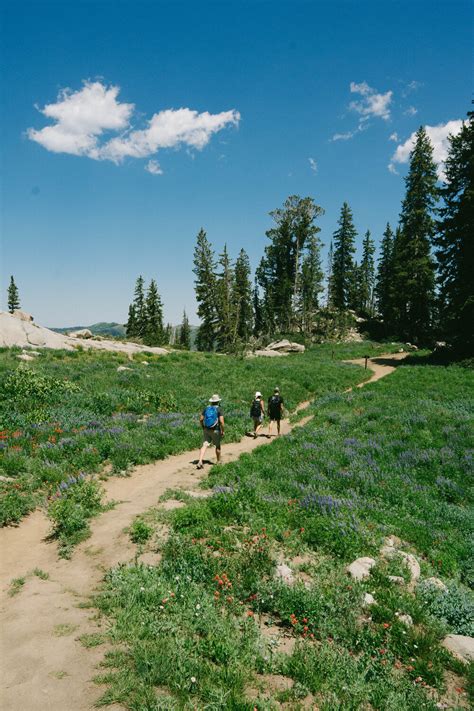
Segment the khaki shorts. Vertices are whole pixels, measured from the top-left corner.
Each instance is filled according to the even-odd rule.
[[[203,442],[207,442],[209,444],[214,444],[217,450],[221,448],[221,432],[219,426],[213,429],[203,428]]]

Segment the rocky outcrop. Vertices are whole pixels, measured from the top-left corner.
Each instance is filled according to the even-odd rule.
[[[16,309],[13,312],[13,317],[23,321],[31,322],[34,320],[32,315],[20,310]]]
[[[354,579],[359,581],[369,577],[371,568],[376,565],[376,561],[372,558],[368,557],[362,557],[357,559],[347,567],[347,573]]]
[[[273,342],[269,344],[264,350],[269,351],[276,351],[281,353],[298,352],[305,352],[305,346],[294,342],[291,342],[287,339],[281,339],[283,340]]]
[[[87,349],[92,349],[126,353],[131,357],[136,353],[145,352],[161,355],[166,355],[169,351],[163,348],[146,346],[130,342],[110,341],[105,339],[97,340],[90,338],[75,338],[55,332],[47,328],[39,326],[32,321],[32,317],[21,312],[22,316],[0,311],[0,347],[43,348],[73,351],[79,347]],[[28,358],[21,358],[21,360],[29,360],[32,355],[27,352]]]
[[[255,351],[253,355],[257,356],[258,357],[279,357],[286,356],[289,354],[286,352],[282,352],[264,349],[265,350],[259,350]]]
[[[89,339],[93,338],[93,334],[92,333],[89,329],[85,328],[86,329],[82,329],[75,331],[71,332],[70,331],[68,335],[73,338],[84,339]]]
[[[456,657],[462,661],[468,663],[466,662],[474,661],[474,637],[454,634],[449,634],[442,642],[443,646],[451,652]]]

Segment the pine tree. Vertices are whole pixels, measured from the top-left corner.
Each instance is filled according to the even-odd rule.
[[[136,320],[135,307],[133,303],[129,305],[128,314],[128,319],[126,325],[126,336],[129,338],[134,338],[137,334],[137,327]]]
[[[332,239],[330,242],[327,259],[327,269],[326,273],[327,285],[327,293],[326,304],[329,308],[334,306],[333,300],[334,296],[333,269],[333,244]]]
[[[136,281],[133,304],[135,319],[135,332],[133,335],[140,338],[144,338],[147,330],[147,316],[144,289],[144,278],[140,275]]]
[[[264,294],[264,318],[271,329],[275,328],[283,332],[291,331],[296,327],[298,306],[301,301],[301,265],[308,239],[321,231],[314,223],[316,218],[325,212],[310,197],[302,198],[294,194],[286,200],[283,206],[270,213],[276,225],[265,233],[271,243],[265,249],[265,254],[258,268],[259,284]]]
[[[313,235],[308,238],[306,246],[306,252],[303,258],[301,270],[301,283],[299,313],[299,318],[302,331],[307,334],[311,333],[313,326],[315,314],[319,306],[319,298],[320,294],[323,290],[323,273],[321,265],[321,258],[320,251],[321,245],[320,240]]]
[[[255,276],[254,286],[252,291],[253,311],[253,335],[257,337],[261,336],[263,332],[263,309],[261,299],[259,293],[259,285],[257,276]]]
[[[20,307],[19,292],[14,280],[14,276],[11,276],[9,285],[8,290],[8,310],[12,315],[14,311],[21,308]]]
[[[252,294],[252,288],[250,278],[251,271],[249,257],[243,248],[239,254],[235,263],[234,276],[234,283],[232,296],[233,306],[233,310],[235,317],[235,326],[236,334],[242,343],[247,343],[252,333],[253,323]]]
[[[173,329],[172,324],[168,323],[167,324],[163,331],[163,338],[162,343],[163,345],[167,345],[171,344],[173,336]]]
[[[460,352],[470,355],[474,354],[474,164],[474,112],[468,112],[468,122],[464,123],[459,133],[449,138],[449,149],[445,167],[445,183],[442,189],[443,206],[440,211],[441,219],[438,225],[438,234],[436,238],[441,326],[441,332],[444,337],[453,343]]]
[[[384,323],[386,334],[390,332],[393,320],[391,294],[392,296],[393,264],[394,235],[388,222],[381,242],[381,250],[378,265],[375,293],[378,312]]]
[[[363,276],[362,267],[355,261],[353,264],[348,280],[347,293],[348,294],[347,301],[347,308],[361,314],[364,310],[364,303],[365,293],[363,285]]]
[[[375,271],[374,262],[375,246],[368,229],[363,239],[363,254],[360,269],[360,287],[361,291],[360,298],[360,308],[362,313],[367,316],[373,316],[374,310],[374,299]]]
[[[414,147],[410,155],[410,167],[406,180],[406,192],[400,216],[400,235],[394,260],[394,314],[398,335],[412,341],[426,341],[432,331],[432,314],[434,302],[434,290],[435,282],[434,261],[431,255],[431,245],[435,232],[434,212],[438,196],[436,165],[433,160],[433,148],[424,128],[420,127],[417,133]]]
[[[348,204],[344,201],[338,222],[339,228],[333,233],[334,244],[332,278],[332,306],[339,309],[353,308],[354,290],[354,268],[353,255],[355,252],[355,240],[357,233],[353,223],[353,218],[351,210]]]
[[[205,232],[202,228],[197,236],[197,241],[194,253],[194,266],[193,271],[196,277],[195,282],[196,299],[198,303],[198,315],[201,320],[196,339],[196,346],[199,351],[213,351],[215,346],[218,315],[218,309],[214,254]]]
[[[224,245],[224,249],[222,253],[219,257],[218,264],[221,270],[217,275],[216,288],[219,317],[216,334],[216,340],[217,350],[221,352],[226,352],[232,349],[235,341],[236,321],[233,301],[234,279],[234,273],[226,245]]]
[[[188,317],[185,310],[183,312],[183,317],[179,332],[179,343],[184,349],[189,350],[191,349],[191,331]]]
[[[152,279],[148,288],[145,302],[146,322],[145,332],[143,338],[147,345],[154,346],[163,344],[165,341],[165,335],[163,327],[163,308],[161,299],[157,287],[156,281]]]

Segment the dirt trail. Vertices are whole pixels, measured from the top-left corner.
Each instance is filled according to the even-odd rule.
[[[91,711],[102,690],[91,681],[103,656],[104,646],[86,649],[78,640],[81,635],[99,631],[91,610],[81,607],[101,581],[106,570],[119,562],[127,562],[134,558],[135,549],[124,530],[137,515],[157,503],[159,497],[170,487],[192,492],[206,473],[206,468],[199,472],[195,470],[196,452],[188,452],[151,464],[137,467],[130,478],[110,478],[105,484],[108,499],[121,502],[92,521],[92,537],[76,548],[70,561],[57,559],[57,544],[44,541],[50,525],[43,513],[37,510],[17,528],[0,529],[0,595],[1,657],[2,661],[0,703],[1,711],[35,711],[41,709],[52,711]],[[235,461],[240,455],[272,441],[265,437],[253,438],[245,437],[239,443],[223,444],[223,463]],[[383,377],[395,370],[390,361],[402,359],[406,353],[368,360],[373,376],[358,387]],[[26,581],[19,593],[10,597],[8,593],[12,579],[26,576]],[[49,574],[46,581],[31,572],[36,568]],[[282,434],[290,433],[292,427],[286,419],[282,424]],[[308,415],[293,426],[301,426],[313,417]],[[298,411],[309,406],[310,401],[300,404]],[[364,365],[364,359],[349,362]],[[119,706],[108,707],[117,710]]]

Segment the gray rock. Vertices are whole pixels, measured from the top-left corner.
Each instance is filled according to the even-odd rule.
[[[34,357],[24,353],[17,355],[17,359],[28,362],[29,361],[33,361],[34,359]]]
[[[283,563],[276,565],[275,576],[276,578],[281,580],[284,583],[289,586],[293,585],[294,581],[294,576],[293,572],[289,566]]]
[[[81,330],[74,331],[69,333],[68,335],[73,338],[85,339],[89,339],[93,337],[93,336],[92,332],[88,329],[79,329]]]
[[[32,315],[25,312],[24,311],[15,309],[13,312],[13,317],[23,321],[30,322],[34,320]]]
[[[419,579],[421,572],[420,566],[416,558],[411,554],[403,551],[399,551],[399,555],[402,557],[410,572],[412,582],[416,582]]]
[[[349,575],[356,580],[361,580],[365,578],[369,577],[371,568],[375,566],[376,562],[373,558],[367,557],[362,557],[357,559],[350,564],[346,569]]]
[[[277,357],[288,356],[288,352],[282,352],[270,350],[256,350],[254,354],[255,356],[260,357]]]
[[[375,598],[369,593],[365,593],[364,596],[363,601],[363,605],[364,607],[368,607],[374,604],[376,604]]]
[[[28,355],[32,356],[37,357],[41,355],[39,351],[33,350],[23,350],[22,353]]]
[[[427,585],[433,587],[435,587],[440,590],[444,592],[448,592],[448,589],[446,585],[439,579],[435,577],[431,577],[422,581],[422,585]]]
[[[412,617],[408,614],[403,613],[405,614],[397,614],[398,620],[408,627],[413,625],[413,621]]]
[[[454,634],[450,634],[443,640],[442,645],[452,653],[456,657],[464,662],[474,661],[474,637]]]
[[[401,576],[389,575],[388,578],[390,581],[391,582],[398,585],[404,585],[405,583],[405,581],[403,577]]]
[[[130,371],[134,370],[133,369],[129,367],[120,365],[122,366],[120,366],[117,367],[117,372]]]
[[[281,352],[305,352],[305,346],[294,342],[291,342],[287,339],[281,339],[283,340],[273,342],[267,345],[265,349],[266,350],[276,351]]]

